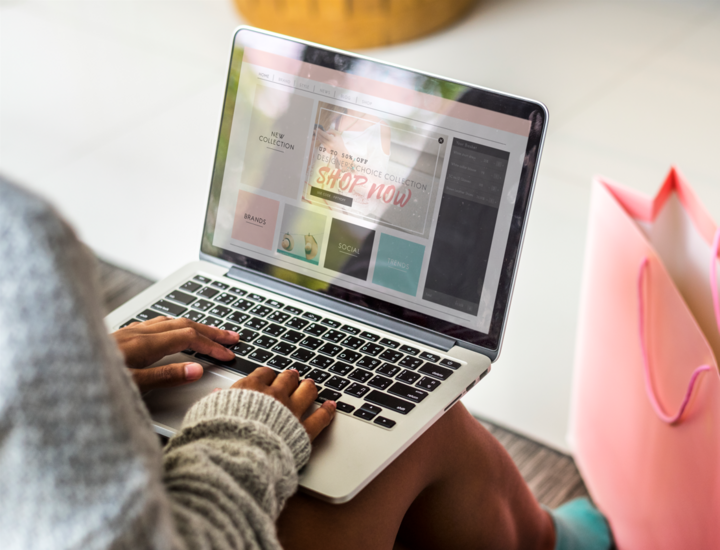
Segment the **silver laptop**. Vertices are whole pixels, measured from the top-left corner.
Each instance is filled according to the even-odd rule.
[[[339,410],[332,425],[316,440],[310,461],[300,474],[301,489],[335,504],[348,501],[487,374],[500,349],[548,117],[541,103],[377,61],[366,57],[243,26],[234,36],[199,261],[187,265],[111,313],[106,320],[112,330],[160,315],[180,317],[239,332],[235,361],[224,363],[190,351],[163,359],[163,363],[197,360],[206,368],[202,380],[182,387],[153,391],[144,396],[158,433],[173,436],[189,406],[218,387],[227,387],[263,364],[279,372],[292,367],[319,386],[319,400],[336,400]]]

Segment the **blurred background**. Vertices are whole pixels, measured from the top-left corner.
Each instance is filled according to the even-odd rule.
[[[457,2],[421,0],[328,1],[339,17],[370,17],[377,6],[414,5],[415,19],[405,17],[384,26],[377,21],[366,23],[378,48],[358,41],[348,32],[328,34],[328,40],[348,39],[347,46],[379,59],[540,100],[550,108],[550,124],[503,351],[490,376],[464,399],[472,413],[562,451],[569,450],[566,438],[576,322],[592,175],[601,174],[648,194],[655,193],[672,163],[683,171],[716,221],[720,219],[719,110],[720,88],[720,7],[713,2],[679,1],[520,0]],[[0,172],[52,200],[101,258],[155,280],[197,258],[233,29],[251,19],[266,25],[268,8],[285,9],[282,30],[302,36],[314,30],[302,26],[303,8],[322,9],[323,0],[246,2],[229,0],[0,0]],[[608,342],[608,361],[612,361],[612,342]]]

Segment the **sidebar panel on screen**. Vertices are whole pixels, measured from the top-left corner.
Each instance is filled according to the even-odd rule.
[[[477,315],[490,251],[510,153],[454,137],[438,218],[423,296],[425,300],[472,315]]]

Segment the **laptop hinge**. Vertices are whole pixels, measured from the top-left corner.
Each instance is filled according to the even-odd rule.
[[[388,316],[329,296],[323,295],[271,277],[236,266],[233,266],[226,275],[227,277],[250,284],[329,311],[398,335],[443,351],[448,351],[456,344],[456,340],[446,336]]]

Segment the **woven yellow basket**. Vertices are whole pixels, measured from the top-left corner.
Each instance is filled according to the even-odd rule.
[[[396,43],[420,37],[449,25],[465,13],[478,0],[233,0],[243,17],[253,26],[327,45],[345,49],[359,49]]]

